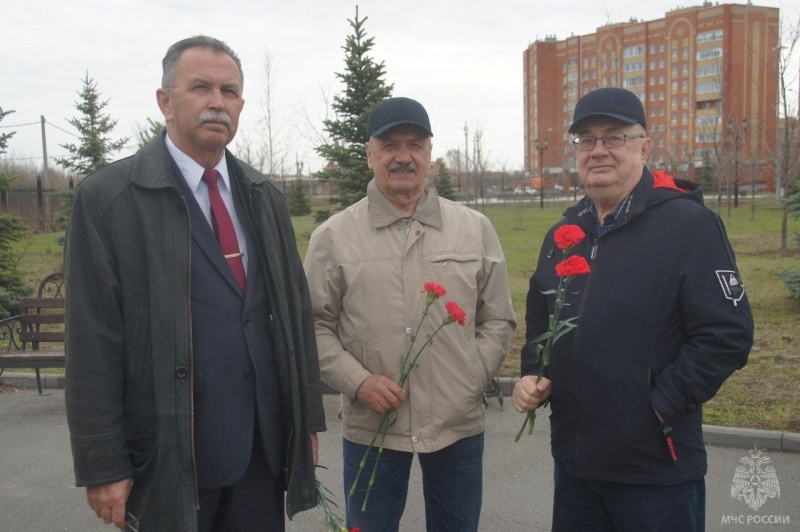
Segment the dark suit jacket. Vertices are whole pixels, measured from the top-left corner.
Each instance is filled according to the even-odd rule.
[[[240,204],[235,190],[233,195],[238,217],[248,240],[247,289],[243,295],[221,250],[212,228],[204,216],[187,184],[181,179],[179,185],[189,205],[192,238],[191,275],[192,334],[194,359],[194,407],[195,429],[194,440],[199,488],[215,488],[232,485],[242,477],[250,460],[256,419],[260,430],[266,456],[274,477],[282,473],[285,461],[285,442],[281,406],[282,397],[272,345],[271,317],[266,288],[260,270],[253,232],[245,210]],[[231,171],[231,184],[235,189],[237,185]]]

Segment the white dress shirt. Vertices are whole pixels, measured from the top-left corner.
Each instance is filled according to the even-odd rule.
[[[176,163],[191,190],[207,221],[213,230],[210,201],[208,193],[208,186],[202,179],[205,169],[189,156],[176,147],[167,133],[165,140],[168,151]],[[248,261],[247,241],[234,205],[226,161],[225,152],[215,168],[219,173],[218,185],[220,194],[230,214],[234,226],[246,276]]]

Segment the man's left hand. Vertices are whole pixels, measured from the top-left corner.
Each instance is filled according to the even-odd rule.
[[[317,433],[311,433],[310,436],[311,439],[312,455],[314,467],[318,465],[318,455],[319,445]]]

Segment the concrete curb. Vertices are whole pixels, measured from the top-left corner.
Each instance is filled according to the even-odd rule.
[[[800,434],[767,430],[717,426],[703,424],[703,436],[705,444],[747,448],[759,447],[759,449],[792,452],[800,452]],[[36,379],[34,373],[4,372],[0,378],[0,383],[12,386],[36,388]],[[64,388],[64,374],[47,374],[41,373],[43,388]],[[510,396],[514,386],[519,379],[518,377],[500,377],[498,383],[503,396]],[[324,393],[337,393],[324,385]]]

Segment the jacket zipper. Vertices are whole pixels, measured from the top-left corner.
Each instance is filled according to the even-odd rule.
[[[578,312],[579,319],[578,326],[574,330],[575,337],[574,337],[572,353],[572,378],[573,394],[575,406],[575,416],[577,428],[577,440],[573,458],[574,467],[577,471],[578,465],[578,456],[582,434],[582,428],[580,402],[578,395],[578,379],[577,375],[578,367],[578,354],[577,349],[579,337],[581,331],[580,322],[580,316],[582,316],[584,308],[588,299],[588,294],[591,287],[591,274],[590,274],[584,287]],[[600,237],[594,236],[590,250],[589,259],[593,266],[597,255]]]
[[[191,278],[192,274],[191,263],[192,257],[191,234],[191,218],[185,197],[181,194],[180,190],[176,188],[180,199],[183,205],[186,216],[189,236],[187,250],[188,248],[188,258],[187,291],[190,295],[187,303],[189,332],[188,336],[189,348],[189,372],[190,394],[190,439],[191,457],[194,483],[195,503],[196,512],[200,508],[199,501],[199,487],[197,477],[197,472],[195,446],[194,437],[195,437],[194,402],[194,373],[193,369],[194,365],[193,354],[193,328],[191,298]]]

